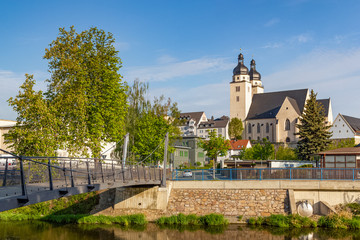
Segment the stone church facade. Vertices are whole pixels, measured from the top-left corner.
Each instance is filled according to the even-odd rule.
[[[299,140],[297,135],[298,129],[296,126],[298,119],[304,110],[305,103],[308,98],[310,93],[309,89],[302,89],[265,93],[260,74],[256,69],[256,64],[253,58],[250,63],[250,72],[244,63],[244,56],[240,53],[238,60],[238,65],[234,68],[232,80],[230,83],[230,119],[236,117],[242,120],[244,126],[243,139],[256,140],[260,140],[266,138],[273,143],[277,143],[296,144]],[[323,107],[327,124],[332,124],[332,110],[330,98],[317,100]]]

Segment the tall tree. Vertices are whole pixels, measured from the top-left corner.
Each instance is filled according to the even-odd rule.
[[[229,135],[231,139],[239,139],[243,138],[241,136],[244,129],[243,126],[242,120],[236,117],[230,120],[228,131]]]
[[[326,149],[331,142],[330,138],[333,134],[329,132],[331,125],[326,125],[325,120],[325,115],[322,107],[316,100],[317,93],[316,95],[313,90],[311,90],[310,97],[306,102],[304,109],[305,109],[301,116],[299,117],[300,123],[296,125],[300,131],[298,133],[300,140],[298,143],[297,149],[298,157],[305,160],[310,160],[311,155],[319,152]]]
[[[101,145],[104,142],[118,142],[124,134],[124,122],[127,109],[126,98],[126,88],[122,81],[122,77],[118,72],[121,67],[121,61],[114,46],[115,40],[111,33],[107,33],[94,27],[77,34],[73,27],[68,31],[61,27],[59,37],[51,43],[44,56],[45,59],[49,60],[49,71],[51,75],[46,96],[56,110],[56,117],[62,121],[61,131],[62,140],[66,145],[66,149],[72,154],[80,154],[87,155],[90,149],[93,157],[100,157]]]
[[[166,132],[169,132],[169,152],[174,151],[174,148],[170,145],[180,136],[179,121],[180,113],[178,109],[177,104],[172,102],[170,98],[166,100],[164,96],[157,98],[156,96],[152,102],[147,99],[148,84],[141,82],[137,78],[132,85],[128,89],[128,103],[129,103],[125,129],[129,134],[129,149],[128,160],[133,161],[142,161],[145,159],[144,163],[157,163],[163,159],[164,149],[164,139]],[[122,153],[122,142],[119,142],[115,151],[115,155],[120,156]]]
[[[8,100],[9,105],[13,107],[14,111],[18,113],[16,125],[5,135],[5,140],[10,146],[16,154],[26,156],[55,156],[57,149],[61,147],[59,140],[58,142],[59,123],[55,115],[55,110],[43,96],[42,90],[37,92],[33,89],[35,82],[32,75],[26,75],[26,81],[20,86],[20,90],[17,96]]]
[[[200,140],[200,142],[199,146],[204,149],[205,152],[206,150],[206,155],[211,159],[213,160],[213,177],[215,180],[215,165],[217,161],[217,157],[220,156],[226,156],[227,153],[231,146],[230,141],[221,136],[218,137],[216,131],[209,131],[209,140]]]

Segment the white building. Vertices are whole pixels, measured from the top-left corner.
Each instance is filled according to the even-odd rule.
[[[360,119],[358,118],[343,115],[339,113],[335,119],[333,124],[330,130],[333,134],[331,138],[332,139],[340,139],[338,140],[345,139],[349,139],[353,138],[355,139],[355,143],[358,144],[360,143]]]
[[[187,137],[194,136],[203,138],[208,139],[209,135],[209,131],[216,131],[218,136],[226,137],[224,139],[229,139],[228,129],[229,123],[229,117],[225,116],[215,119],[212,117],[211,119],[207,119],[204,112],[191,112],[187,113],[180,113],[180,120],[183,120],[183,124],[180,128],[183,137]]]
[[[8,120],[0,120],[0,149],[2,149],[8,151],[12,151],[8,147],[4,142],[4,134],[8,133],[10,129],[16,125],[16,121]],[[1,152],[0,151],[0,155],[5,153]]]

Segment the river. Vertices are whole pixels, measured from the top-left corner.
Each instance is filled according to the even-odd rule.
[[[90,240],[94,239],[107,240],[139,239],[162,240],[198,240],[202,239],[211,240],[229,239],[233,240],[238,239],[260,239],[264,240],[297,239],[360,239],[360,231],[356,232],[345,230],[311,229],[297,229],[289,230],[278,228],[250,228],[244,225],[232,224],[225,228],[189,229],[177,229],[161,228],[154,224],[149,224],[145,227],[135,228],[126,228],[115,225],[72,225],[74,224],[62,225],[36,221],[32,222],[0,222],[0,239],[11,240],[19,239],[54,240]]]

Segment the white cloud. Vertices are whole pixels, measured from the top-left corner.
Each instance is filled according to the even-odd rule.
[[[288,42],[293,43],[304,43],[308,42],[312,40],[312,37],[308,34],[299,34],[301,35],[294,36],[289,39]]]
[[[223,82],[212,84],[208,84],[200,86],[192,87],[176,88],[172,87],[168,88],[164,88],[150,89],[150,96],[159,96],[163,94],[168,97],[171,97],[172,100],[178,103],[179,110],[182,112],[204,111],[208,118],[212,116],[216,117],[220,117],[223,115],[229,116],[230,103],[229,100],[229,81],[221,81]]]
[[[355,99],[359,92],[360,74],[360,49],[353,49],[346,51],[324,50],[317,50],[302,56],[286,66],[284,66],[284,70],[273,73],[263,77],[264,84],[267,88],[266,91],[272,91],[307,88],[312,89],[318,93],[318,98],[326,98],[331,97],[333,105],[334,116],[339,112],[350,115],[360,117],[360,102]]]
[[[173,63],[177,61],[177,59],[169,55],[166,54],[161,56],[157,59],[158,64],[166,64]]]
[[[274,18],[270,20],[264,24],[265,27],[269,27],[274,25],[280,22],[281,21],[277,18]]]
[[[157,81],[167,81],[167,80],[179,77],[198,75],[207,72],[215,72],[230,69],[234,67],[234,62],[229,62],[224,58],[205,58],[195,59],[191,60],[182,62],[176,62],[154,66],[144,67],[136,67],[131,69],[124,73],[125,78],[129,81],[138,78],[144,81],[150,81],[148,82]]]
[[[263,48],[267,49],[268,48],[273,49],[282,47],[284,45],[281,43],[270,43],[266,44],[266,45],[261,48]]]
[[[303,44],[308,42],[312,40],[312,36],[311,35],[307,33],[303,33],[298,35],[292,36],[283,41],[280,42],[268,43],[264,46],[261,48],[269,48],[271,49],[280,48],[284,46],[291,46],[299,44]]]

